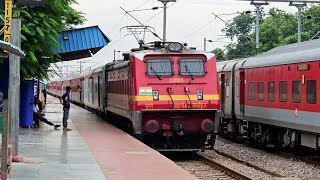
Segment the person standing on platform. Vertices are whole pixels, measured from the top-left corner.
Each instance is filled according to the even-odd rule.
[[[69,117],[70,105],[70,93],[71,87],[69,86],[66,87],[66,92],[62,97],[62,102],[61,99],[59,99],[61,104],[63,105],[63,130],[66,131],[70,131],[72,130],[67,127],[68,126],[68,122],[67,121]]]
[[[46,105],[47,96],[47,92],[45,88],[42,90],[42,92],[44,97],[44,101]]]

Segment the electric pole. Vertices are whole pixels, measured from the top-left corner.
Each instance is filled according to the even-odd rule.
[[[167,10],[167,4],[170,2],[176,2],[176,0],[158,0],[164,4],[164,13],[163,28],[163,42],[166,42],[166,24],[167,14],[166,16]]]
[[[302,8],[306,6],[308,4],[304,3],[296,3],[290,2],[290,6],[295,6],[298,10],[298,43],[302,42],[301,41],[302,27],[302,17],[301,12]]]
[[[263,5],[267,5],[270,3],[264,2],[265,3],[261,2],[251,2],[250,4],[255,6],[256,8],[256,26],[255,24],[256,28],[256,48],[258,49],[260,46],[260,27],[259,29],[260,23],[260,7]]]

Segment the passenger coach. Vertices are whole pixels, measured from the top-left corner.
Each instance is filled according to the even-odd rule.
[[[239,137],[251,139],[265,145],[270,144],[282,147],[287,147],[304,146],[319,149],[320,143],[320,114],[319,106],[320,98],[317,94],[320,90],[320,40],[314,40],[301,43],[284,46],[276,48],[256,57],[242,59],[234,61],[219,62],[217,67],[220,80],[221,110],[221,132],[228,134],[234,137]]]

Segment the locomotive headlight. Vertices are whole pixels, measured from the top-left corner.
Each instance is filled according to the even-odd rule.
[[[179,43],[170,43],[168,46],[168,50],[172,52],[178,52],[182,50],[182,45]]]
[[[203,91],[201,90],[197,90],[197,96],[198,100],[203,100]]]
[[[159,100],[159,94],[158,90],[153,90],[152,95],[153,93],[153,100]]]

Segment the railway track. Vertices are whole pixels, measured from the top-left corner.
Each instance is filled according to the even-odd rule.
[[[297,152],[290,151],[288,150],[284,150],[270,149],[262,147],[258,147],[258,149],[264,150],[266,152],[280,156],[288,159],[292,159],[298,161],[304,162],[308,164],[320,167],[320,156],[317,151],[304,148],[300,148]],[[239,162],[247,165],[254,168],[264,171],[269,174],[271,174],[274,172],[266,171],[258,167],[243,161],[239,160],[238,159],[234,157],[217,150],[215,150],[218,154],[222,155]],[[219,139],[227,143],[236,143],[232,141],[223,137]],[[245,140],[242,144],[246,145],[248,147],[252,148],[252,144],[249,142],[245,142]]]
[[[197,155],[198,160],[183,160],[175,161],[175,163],[189,172],[197,177],[202,180],[212,180],[216,179],[223,180],[235,179],[246,180],[251,180],[252,178],[246,176],[230,168],[212,160],[202,155],[198,154]]]
[[[275,154],[283,157],[289,159],[293,159],[297,161],[301,161],[306,163],[312,165],[320,167],[320,157],[319,155],[315,156],[317,155],[311,156],[306,156],[305,154],[303,155],[297,155],[293,153],[282,151],[275,151],[277,152],[272,152]]]

